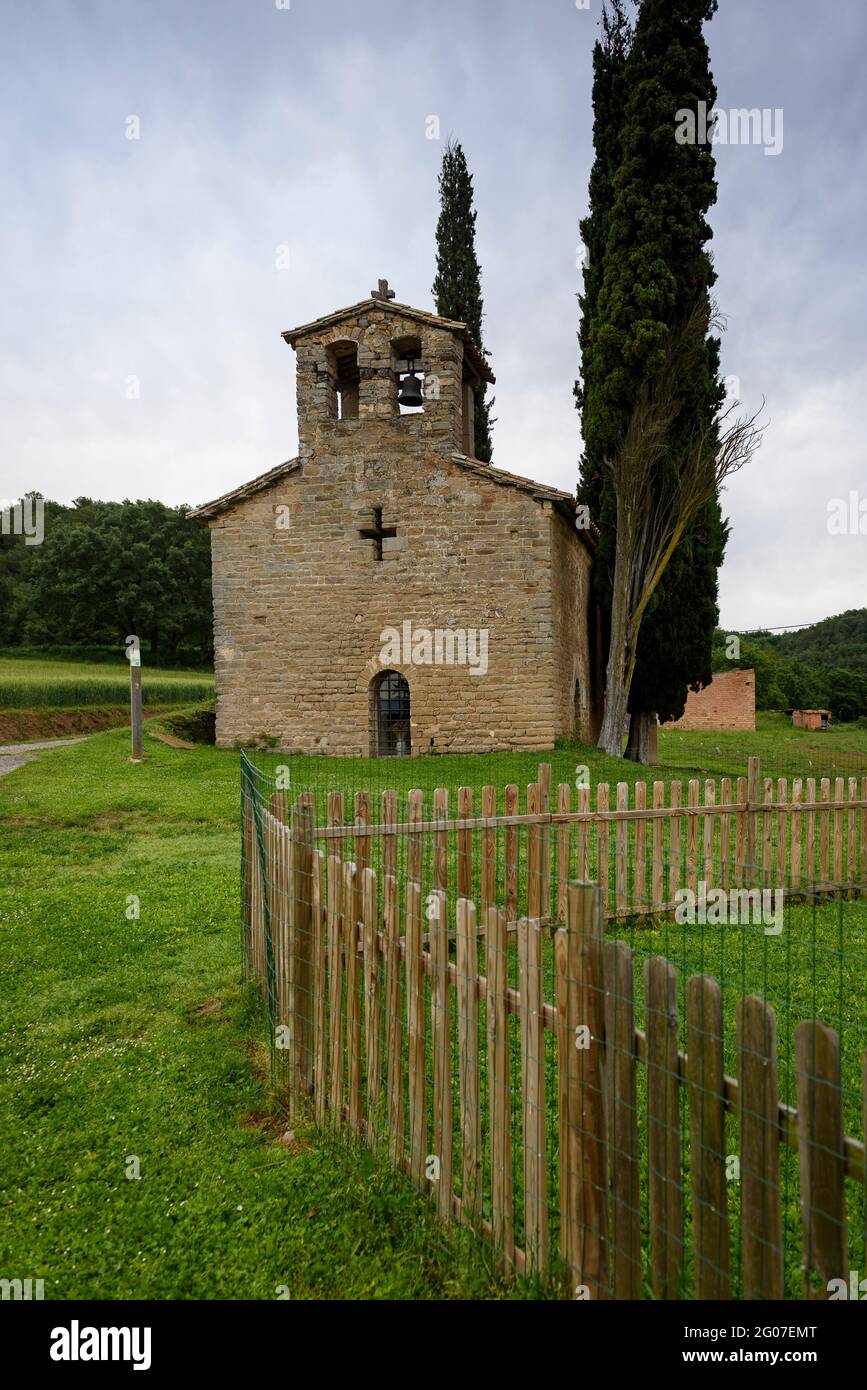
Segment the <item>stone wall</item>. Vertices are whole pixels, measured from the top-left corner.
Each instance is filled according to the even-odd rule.
[[[727,672],[715,673],[710,685],[697,692],[689,691],[684,714],[680,720],[663,726],[668,729],[731,731],[755,731],[755,674],[753,670],[734,669]]]
[[[223,746],[271,735],[286,749],[368,756],[371,682],[381,669],[382,632],[387,628],[488,630],[487,673],[472,676],[468,665],[385,663],[406,676],[411,694],[413,751],[479,751],[502,748],[550,748],[558,735],[571,732],[571,699],[563,672],[587,665],[586,637],[580,619],[586,583],[583,562],[575,565],[575,594],[561,575],[555,604],[552,594],[552,509],[522,492],[485,480],[433,455],[420,460],[387,454],[384,437],[347,459],[317,454],[299,469],[217,517],[212,524],[217,702],[217,743]],[[383,542],[383,560],[375,560],[373,542],[359,538],[359,529],[372,523],[373,507],[381,507],[384,526],[396,526],[397,537]],[[568,656],[557,651],[568,639]]]

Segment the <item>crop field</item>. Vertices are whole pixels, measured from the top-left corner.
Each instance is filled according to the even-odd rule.
[[[0,657],[0,709],[18,710],[40,708],[65,709],[123,704],[129,699],[129,669],[125,661],[116,665],[45,658]],[[207,672],[156,669],[145,666],[143,670],[143,701],[146,706],[181,705],[205,700],[213,694],[213,677]]]

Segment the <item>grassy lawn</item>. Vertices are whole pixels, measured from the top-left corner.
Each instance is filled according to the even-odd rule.
[[[807,776],[867,774],[867,729],[853,724],[833,725],[825,732],[794,728],[789,717],[782,713],[758,712],[755,732],[684,731],[659,729],[659,761],[670,767],[693,768],[700,772],[746,775],[748,758],[751,754],[761,758],[764,771],[770,776]]]
[[[479,793],[485,783],[501,788],[513,781],[524,795],[527,784],[536,781],[540,762],[551,763],[553,788],[563,781],[574,788],[580,769],[588,768],[590,785],[624,783],[685,781],[692,778],[746,775],[748,757],[760,756],[763,774],[781,776],[867,775],[867,730],[849,724],[823,733],[793,729],[785,715],[758,715],[755,733],[659,732],[659,767],[645,767],[623,759],[612,758],[586,745],[561,743],[553,750],[535,753],[506,751],[477,754],[428,755],[401,759],[346,758],[282,753],[275,749],[258,749],[248,754],[272,778],[279,767],[287,769],[291,787],[324,791],[342,787],[347,797],[359,789],[374,793],[393,788],[403,795],[412,788],[423,788],[427,802],[436,787],[447,787],[453,804],[459,787],[467,785]]]
[[[286,1127],[270,1109],[263,1078],[263,1024],[257,1001],[239,989],[237,756],[205,748],[186,754],[147,740],[147,761],[138,768],[127,763],[128,735],[119,730],[46,755],[0,781],[0,911],[4,1070],[0,1090],[0,1143],[4,1157],[0,1189],[0,1274],[45,1279],[46,1298],[275,1298],[280,1285],[294,1298],[474,1298],[500,1294],[487,1254],[472,1242],[454,1248],[445,1241],[427,1203],[381,1165],[313,1133],[280,1142]],[[141,1179],[127,1178],[131,1155],[139,1159]],[[139,898],[140,917],[129,920],[130,894]]]
[[[47,1297],[275,1298],[279,1287],[292,1297],[485,1298],[504,1296],[488,1253],[468,1238],[447,1242],[428,1203],[372,1156],[309,1130],[289,1136],[266,1090],[266,1022],[258,997],[239,985],[238,898],[238,755],[203,746],[186,753],[147,739],[144,765],[129,765],[126,729],[51,752],[0,781],[0,915],[5,1072],[0,1087],[0,1140],[6,1160],[0,1180],[0,1275],[45,1279]],[[678,966],[681,993],[689,975],[704,970],[724,983],[727,1070],[735,1072],[733,1017],[736,1000],[747,992],[763,993],[777,1009],[783,1097],[794,1101],[791,1032],[801,1018],[824,1016],[842,1035],[847,1132],[858,1133],[858,1064],[867,1018],[867,904],[843,901],[818,907],[792,902],[780,938],[735,928],[679,927],[670,922],[610,924],[609,934],[627,938],[640,955],[663,953]],[[554,782],[572,779],[577,764],[588,763],[593,781],[682,776],[682,770],[643,770],[580,748],[552,753],[378,762],[256,755],[262,767],[289,766],[294,787],[407,788],[494,784],[534,781],[540,758],[554,763]],[[789,1292],[798,1295],[800,1238],[796,1167],[787,1157],[782,1166]],[[522,1233],[520,1143],[515,1144],[516,1233]],[[864,1213],[853,1200],[850,1233],[855,1261]],[[519,1105],[519,1048],[514,1021],[513,1105]],[[703,736],[692,736],[697,764],[708,757]],[[555,1173],[556,1118],[551,1114],[551,1174]],[[507,1292],[520,1297],[535,1291],[520,1284]],[[549,962],[546,997],[554,998]]]
[[[28,709],[36,707],[68,708],[129,703],[129,669],[125,659],[120,658],[117,665],[61,659],[1,656],[0,661],[0,709]],[[177,705],[207,698],[213,694],[213,677],[205,671],[162,670],[145,666],[143,670],[143,698],[145,705]]]

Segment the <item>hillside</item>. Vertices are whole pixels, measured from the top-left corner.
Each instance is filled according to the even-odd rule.
[[[733,634],[716,633],[714,644],[714,670],[723,671],[733,666],[754,669],[756,673],[756,701],[758,709],[829,708],[838,722],[848,722],[867,716],[867,608],[849,610],[797,631],[775,633],[758,631],[736,634],[740,642],[739,656],[732,658],[727,655],[727,644]]]
[[[771,637],[771,643],[781,655],[825,667],[843,667],[867,672],[867,608],[848,610],[842,614],[827,618],[809,627]]]

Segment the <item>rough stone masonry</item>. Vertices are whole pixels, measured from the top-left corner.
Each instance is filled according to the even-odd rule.
[[[590,586],[593,545],[591,533],[577,530],[574,500],[567,494],[472,459],[474,389],[494,377],[464,325],[381,298],[379,294],[282,335],[297,353],[299,456],[191,513],[211,528],[215,624],[216,736],[220,747],[270,740],[284,750],[367,756],[390,751],[388,722],[395,690],[401,692],[402,753],[551,748],[560,735],[595,739],[600,705],[598,630]],[[422,408],[407,414],[398,399],[410,368],[422,390]],[[461,659],[470,634],[486,633],[486,669]],[[407,624],[419,641],[388,649],[383,634]],[[453,659],[428,659],[434,632],[451,634],[438,648]],[[403,678],[383,685],[388,670]]]

